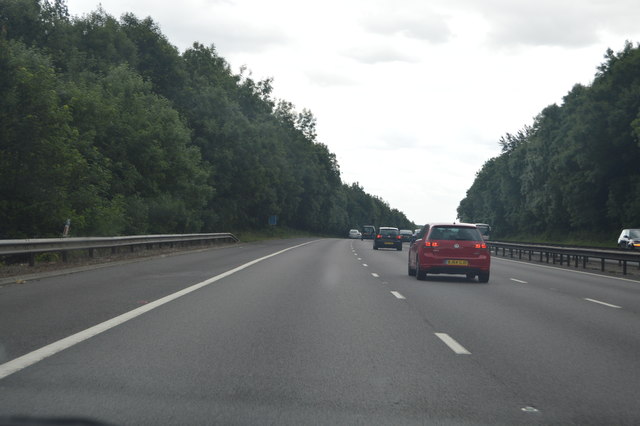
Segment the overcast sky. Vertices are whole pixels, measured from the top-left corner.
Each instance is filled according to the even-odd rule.
[[[484,162],[500,153],[498,138],[532,124],[533,119],[545,106],[560,102],[575,83],[590,84],[608,46],[619,52],[626,41],[640,42],[640,7],[636,0],[322,0],[183,0],[171,3],[153,0],[66,0],[71,15],[81,16],[97,9],[100,3],[106,12],[116,17],[130,11],[140,18],[151,17],[171,43],[183,51],[195,42],[214,46],[237,73],[244,64],[255,81],[273,77],[274,97],[292,102],[298,111],[307,108],[316,116],[318,138],[336,154],[344,183],[359,182],[366,192],[377,195],[418,223],[455,220],[457,208]]]

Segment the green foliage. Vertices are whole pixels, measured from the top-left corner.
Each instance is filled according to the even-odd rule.
[[[588,232],[593,233],[602,232],[614,239],[621,228],[640,225],[640,168],[640,49],[627,42],[623,50],[616,54],[609,49],[592,85],[588,87],[577,85],[564,97],[562,106],[552,105],[542,111],[531,127],[527,126],[515,135],[507,135],[499,141],[503,154],[486,162],[458,208],[458,215],[463,221],[491,223],[496,237],[505,238],[519,234],[534,235],[554,234],[556,238]]]
[[[171,45],[151,18],[141,20],[129,13],[116,20],[101,8],[80,18],[69,16],[64,0],[6,0],[0,3],[0,238],[47,236],[58,236],[69,218],[73,235],[104,235],[217,231],[226,229],[276,232],[267,226],[267,217],[278,214],[280,227],[322,234],[343,235],[350,228],[370,223],[413,228],[405,216],[378,198],[365,193],[358,185],[343,185],[335,155],[317,139],[315,116],[304,108],[300,114],[290,102],[272,99],[271,79],[255,82],[242,69],[239,75],[233,74],[230,65],[211,47],[196,43],[182,54]]]
[[[65,220],[83,214],[83,204],[92,205],[99,201],[99,195],[90,189],[80,192],[75,191],[86,176],[96,173],[92,166],[82,154],[83,148],[78,140],[77,131],[70,126],[72,118],[69,107],[62,104],[56,90],[59,82],[47,57],[21,43],[0,39],[0,79],[3,83],[0,90],[0,195],[0,234],[7,237],[42,236],[60,235]]]

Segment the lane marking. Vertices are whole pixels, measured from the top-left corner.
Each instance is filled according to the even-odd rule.
[[[406,299],[402,294],[396,291],[391,291],[391,295],[392,293],[396,298],[401,299]]]
[[[601,278],[606,278],[614,280],[624,281],[633,283],[638,284],[640,281],[632,279],[612,276],[604,274],[605,273],[600,274],[577,270],[564,268],[557,266],[557,267],[538,264],[539,263],[531,263],[527,261],[520,261],[516,260],[506,259],[499,257],[492,256],[492,260],[509,262],[521,264],[553,270],[579,274],[588,275]]]
[[[510,278],[510,280],[516,282],[524,284],[529,283],[526,281],[524,281],[513,278]]]
[[[363,259],[361,258],[357,258],[357,260],[361,261]]]
[[[361,264],[365,267],[368,267],[368,264],[365,263]]]
[[[622,307],[620,306],[611,304],[593,299],[588,298],[584,298],[584,300],[595,303],[603,305],[609,307],[618,309],[622,309]]]
[[[229,276],[260,262],[291,250],[310,244],[320,240],[314,240],[288,248],[254,260],[223,273],[191,286],[157,300],[149,303],[82,331],[62,339],[0,365],[0,379],[4,378],[66,349],[128,321],[165,304]]]
[[[434,333],[439,338],[451,349],[457,354],[462,355],[470,355],[471,353],[454,339],[445,333]]]
[[[371,273],[371,275],[377,278],[379,278],[379,275],[376,273]]]

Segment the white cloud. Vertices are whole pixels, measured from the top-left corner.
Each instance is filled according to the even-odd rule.
[[[418,58],[416,56],[408,54],[393,46],[377,45],[370,45],[366,46],[362,46],[354,47],[344,51],[345,56],[351,57],[357,61],[367,64],[372,65],[388,62],[418,62]]]
[[[344,86],[348,86],[352,85],[357,84],[357,81],[352,78],[340,73],[327,71],[322,69],[315,70],[307,70],[306,74],[312,84],[323,87]]]
[[[391,14],[387,13],[374,16],[370,16],[362,20],[363,27],[371,32],[383,35],[400,35],[434,43],[442,43],[447,41],[451,36],[451,32],[445,19],[445,17],[434,12],[428,12],[422,15],[417,15],[409,11],[393,11]]]
[[[450,6],[467,11],[472,10],[486,19],[490,28],[488,41],[495,47],[507,48],[511,46],[550,46],[571,48],[591,46],[599,42],[603,32],[622,35],[630,31],[637,32],[637,23],[640,19],[640,11],[635,0],[546,0],[528,1],[506,0],[451,0]]]

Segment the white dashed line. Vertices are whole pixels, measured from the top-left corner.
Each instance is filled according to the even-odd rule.
[[[376,273],[371,273],[372,276],[378,278],[379,278],[379,275]]]
[[[363,259],[361,258],[357,258],[357,260],[361,261]]]
[[[609,307],[619,309],[623,308],[622,307],[604,302],[593,299],[587,298],[584,299],[584,300],[599,304]]]
[[[365,263],[361,264],[365,267],[368,267],[368,264]]]
[[[446,333],[434,333],[439,338],[451,349],[457,354],[462,355],[467,355],[471,354],[471,353]]]
[[[401,299],[406,299],[403,295],[396,291],[391,291],[391,295],[392,293],[396,298]]]
[[[520,283],[525,284],[528,282],[520,280],[514,278],[510,278],[510,280],[516,282]]]

